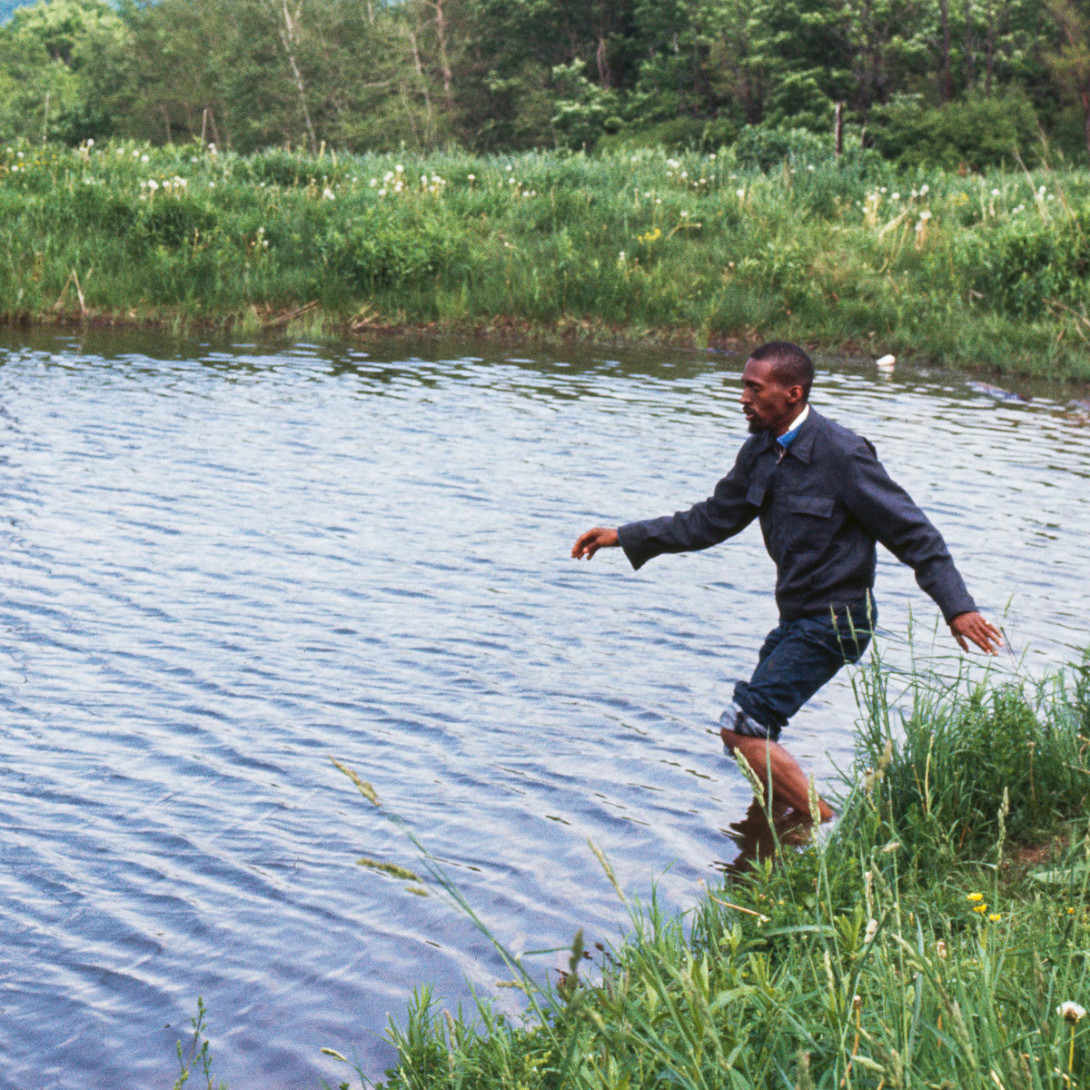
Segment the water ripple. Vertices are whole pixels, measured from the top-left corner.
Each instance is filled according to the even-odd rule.
[[[616,938],[624,914],[585,842],[590,837],[607,852],[623,886],[646,897],[654,880],[666,906],[687,906],[726,849],[721,830],[745,808],[745,783],[721,755],[713,722],[774,619],[771,566],[755,531],[708,553],[662,559],[635,576],[617,553],[575,566],[566,553],[584,526],[671,511],[708,495],[745,434],[737,410],[741,362],[684,353],[527,359],[464,345],[395,343],[340,349],[37,335],[0,342],[0,730],[8,757],[0,773],[0,919],[7,954],[0,972],[0,1085],[14,1087],[168,1085],[199,994],[208,1005],[217,1073],[236,1084],[294,1088],[344,1076],[321,1046],[357,1053],[372,1076],[393,1059],[380,1034],[418,982],[431,981],[451,1004],[508,974],[492,948],[441,896],[414,897],[403,882],[354,864],[362,856],[422,869],[410,844],[329,763],[330,754],[350,764],[419,834],[512,951],[560,948],[582,927],[591,941]],[[1086,394],[1040,387],[1029,402],[1003,400],[938,371],[886,380],[846,365],[819,376],[817,405],[874,440],[885,462],[942,528],[978,599],[1004,623],[1031,671],[1050,668],[1084,640],[1090,429],[1068,402]],[[822,779],[850,760],[854,714],[849,678],[837,678],[798,718],[789,744]],[[887,658],[903,664],[909,610],[929,634],[936,615],[905,569],[883,556],[879,589]],[[537,955],[528,962],[544,975],[563,955]]]

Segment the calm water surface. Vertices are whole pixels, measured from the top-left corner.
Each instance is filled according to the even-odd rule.
[[[591,942],[618,938],[625,914],[587,846],[588,836],[608,854],[624,888],[683,909],[737,850],[722,831],[743,814],[749,795],[711,730],[736,676],[747,673],[773,619],[772,570],[756,529],[706,554],[659,559],[635,576],[617,551],[578,566],[567,557],[573,537],[587,526],[664,513],[705,497],[745,436],[737,404],[741,360],[693,353],[549,353],[527,360],[481,344],[397,343],[340,348],[10,335],[0,342],[0,899],[0,1087],[169,1087],[176,1073],[174,1046],[204,996],[217,1075],[240,1088],[314,1087],[347,1074],[321,1047],[353,1054],[374,1077],[394,1058],[382,1032],[421,981],[452,1004],[508,975],[487,943],[441,895],[414,896],[405,883],[355,864],[361,855],[419,868],[412,846],[332,768],[331,755],[354,767],[430,846],[495,933],[516,951],[561,947],[581,927]],[[881,457],[939,524],[981,605],[1003,621],[1030,673],[1043,673],[1086,642],[1086,573],[1090,568],[1090,425],[1068,401],[1088,392],[1038,388],[1030,402],[1009,401],[951,374],[906,372],[886,381],[866,369],[841,364],[820,374],[816,405],[876,441]],[[801,713],[785,740],[826,785],[850,759],[854,703],[845,674]],[[937,611],[888,555],[878,573],[886,657],[903,662],[910,609],[929,641]],[[526,959],[543,976],[563,960],[555,952]]]

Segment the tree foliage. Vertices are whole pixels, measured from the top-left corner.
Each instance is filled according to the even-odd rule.
[[[654,144],[713,147],[732,143],[748,130],[807,130],[828,138],[838,108],[850,138],[895,159],[976,167],[999,158],[1032,155],[1041,133],[1067,154],[1090,153],[1090,0],[118,0],[43,0],[18,10],[0,29],[0,139],[78,141],[104,134],[174,143],[197,137],[242,151],[269,146],[424,149],[456,144],[481,150]]]

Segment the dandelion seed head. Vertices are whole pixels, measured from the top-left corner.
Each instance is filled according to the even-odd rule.
[[[1059,1005],[1056,1009],[1057,1014],[1064,1018],[1064,1020],[1072,1024],[1078,1023],[1087,1013],[1086,1009],[1074,1001],[1065,1001]]]

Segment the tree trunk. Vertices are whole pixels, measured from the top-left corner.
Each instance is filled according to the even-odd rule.
[[[279,28],[279,36],[290,66],[299,97],[301,109],[309,138],[312,154],[317,152],[318,142],[307,103],[305,84],[296,59],[295,49],[296,39],[296,28],[302,9],[302,1],[297,5],[294,18],[289,10],[287,0],[282,0],[281,12],[283,17],[283,23]]]
[[[439,65],[445,95],[449,100],[452,84],[452,72],[447,45],[447,25],[443,6],[444,0],[434,0],[435,17]]]
[[[975,82],[977,62],[976,40],[973,29],[973,23],[972,0],[965,0],[964,8],[965,28],[965,90],[971,90]]]
[[[596,51],[596,60],[600,85],[607,87],[612,86],[612,75],[608,64],[606,39],[604,34],[600,34],[598,40]]]
[[[1090,157],[1090,89],[1084,89],[1080,95],[1084,111],[1085,121],[1084,131],[1088,155]]]
[[[951,53],[951,33],[948,0],[940,0],[939,8],[940,12],[942,40],[941,44],[939,82],[941,99],[943,103],[951,102],[953,95],[952,78],[950,57]]]
[[[419,52],[416,34],[410,31],[410,40],[415,68],[420,81],[425,104],[425,122],[424,145],[431,145],[433,128],[432,121],[432,110],[426,73],[424,71]]]

